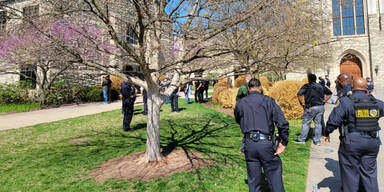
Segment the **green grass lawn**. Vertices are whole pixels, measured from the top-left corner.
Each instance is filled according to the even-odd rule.
[[[37,109],[40,109],[40,105],[37,103],[32,103],[30,104],[0,104],[0,113],[17,112],[25,112]]]
[[[132,180],[107,180],[103,183],[98,183],[92,178],[87,177],[91,171],[109,159],[119,157],[134,152],[145,150],[145,117],[140,114],[141,106],[137,107],[132,125],[135,131],[127,133],[122,131],[122,116],[119,110],[32,126],[14,130],[0,131],[0,191],[140,191],[154,192],[159,191],[169,192],[184,191],[197,192],[201,191],[234,192],[248,191],[248,187],[244,182],[246,171],[244,156],[239,154],[241,139],[241,135],[239,127],[232,118],[225,114],[206,108],[199,104],[186,105],[184,101],[180,101],[180,106],[183,110],[179,113],[170,113],[170,105],[163,105],[161,116],[161,146],[197,151],[207,158],[211,158],[213,166],[201,168],[192,172],[183,172],[174,174],[165,178],[148,181]],[[310,143],[299,145],[291,142],[288,146],[286,152],[281,155],[283,162],[283,174],[286,191],[296,192],[305,190],[305,185]],[[68,143],[69,140],[83,137],[87,137],[93,140],[83,143]],[[295,139],[300,127],[290,127],[291,140]]]

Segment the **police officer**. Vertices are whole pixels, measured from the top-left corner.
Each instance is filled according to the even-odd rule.
[[[313,138],[314,145],[320,145],[321,143],[322,129],[323,131],[322,120],[325,109],[324,108],[324,103],[328,101],[332,93],[328,88],[317,83],[316,82],[316,75],[309,73],[308,78],[309,83],[306,84],[298,91],[297,95],[300,105],[303,105],[304,111],[302,118],[302,130],[300,136],[293,142],[300,143],[304,144],[306,140],[310,127],[310,123],[314,120],[315,128]],[[305,98],[305,104],[303,101]]]
[[[132,119],[134,107],[134,103],[136,98],[136,91],[133,85],[127,82],[123,82],[122,86],[120,91],[122,95],[122,109],[124,117],[123,122],[123,130],[126,131],[134,131],[130,128],[130,124]]]
[[[362,78],[357,78],[353,80],[352,89],[352,95],[340,98],[339,104],[332,110],[328,120],[325,132],[325,142],[330,142],[329,134],[339,127],[341,143],[340,144],[338,153],[342,184],[343,191],[348,192],[366,191],[367,192],[378,192],[377,169],[377,164],[376,160],[381,142],[379,138],[379,118],[383,116],[384,112],[384,104],[382,101],[375,99],[372,95],[368,94],[366,80]]]
[[[284,151],[286,146],[288,143],[288,136],[289,124],[286,120],[280,108],[272,98],[261,94],[261,84],[258,79],[252,78],[248,84],[248,89],[249,95],[239,100],[236,105],[234,112],[236,121],[239,125],[244,136],[244,152],[246,161],[247,169],[249,192],[260,192],[262,189],[263,178],[262,180],[261,168],[263,168],[269,185],[270,191],[275,192],[285,192],[282,179],[282,162],[278,155]],[[276,150],[273,147],[272,137],[274,132],[276,124],[281,140]]]
[[[352,87],[352,80],[353,78],[349,74],[343,73],[337,77],[336,83],[339,88],[339,91],[337,93],[338,98],[340,98],[344,96],[346,96],[351,93]]]

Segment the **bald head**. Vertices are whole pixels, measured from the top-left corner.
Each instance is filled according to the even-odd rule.
[[[337,79],[339,84],[343,87],[345,87],[347,85],[352,84],[352,78],[349,74],[345,73],[343,73],[339,75]]]
[[[358,90],[363,91],[367,91],[367,86],[368,88],[367,82],[364,78],[358,77],[354,79],[352,85],[352,89],[353,91]]]

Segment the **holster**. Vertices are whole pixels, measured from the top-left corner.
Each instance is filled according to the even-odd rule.
[[[273,143],[273,149],[276,153],[279,143],[281,142],[281,138],[280,138],[279,134],[275,134],[273,137],[273,141],[272,139]]]

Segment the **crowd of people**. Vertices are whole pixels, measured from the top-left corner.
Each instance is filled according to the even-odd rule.
[[[374,85],[370,78],[355,78],[345,73],[340,74],[335,82],[337,94],[337,100],[332,99],[331,82],[327,74],[323,80],[321,76],[317,78],[315,74],[308,73],[308,84],[303,85],[297,93],[298,100],[303,109],[301,134],[293,142],[303,145],[307,140],[311,122],[315,122],[312,140],[315,145],[330,141],[329,135],[338,128],[340,133],[339,162],[341,175],[342,191],[367,191],[378,192],[377,171],[376,161],[381,142],[379,138],[379,126],[378,121],[384,114],[384,102],[373,97]],[[282,174],[282,162],[279,156],[285,149],[288,143],[289,129],[289,124],[279,106],[274,99],[264,95],[260,81],[248,74],[244,76],[246,83],[240,87],[236,98],[237,102],[234,112],[236,122],[240,125],[243,136],[241,149],[245,156],[247,169],[249,191],[261,191],[263,182],[262,169],[263,169],[271,192],[283,192],[284,188]],[[208,98],[209,81],[188,79],[185,84],[176,88],[164,104],[171,104],[171,112],[179,112],[178,101],[181,92],[185,94],[186,104],[192,103],[191,98],[193,86],[195,90],[195,102],[200,103],[206,102],[203,97]],[[130,127],[137,90],[132,84],[125,82],[121,86],[122,104],[122,112],[124,114],[123,131],[133,131]],[[103,82],[103,90],[104,100],[107,104],[111,81],[107,76]],[[335,105],[326,123],[324,119],[325,105],[329,100]],[[170,85],[170,80],[166,78],[159,84],[163,87],[160,91],[163,95]],[[147,99],[147,92],[143,90],[144,115],[148,114]],[[278,135],[274,133],[277,126]]]
[[[384,114],[384,103],[380,100],[376,99],[372,94],[374,87],[369,78],[353,77],[344,73],[339,75],[336,81],[338,100],[325,125],[324,118],[324,105],[331,98],[332,94],[330,87],[331,83],[327,75],[324,79],[319,76],[319,83],[315,74],[308,74],[308,83],[301,87],[297,94],[299,103],[304,109],[301,134],[294,143],[305,143],[310,127],[310,123],[314,120],[315,127],[312,141],[317,145],[321,145],[321,138],[325,142],[330,142],[330,134],[338,128],[340,133],[339,161],[342,191],[367,191],[378,192],[377,169],[377,157],[381,142],[379,136],[380,129],[378,121]],[[278,155],[284,151],[288,143],[289,124],[277,103],[270,97],[263,95],[260,81],[247,74],[245,87],[247,91],[240,88],[234,113],[236,121],[240,126],[243,135],[242,150],[246,158],[249,192],[262,191],[263,178],[262,173],[263,169],[271,192],[284,192],[282,173],[282,162]],[[277,127],[278,134],[275,138],[275,126]]]

